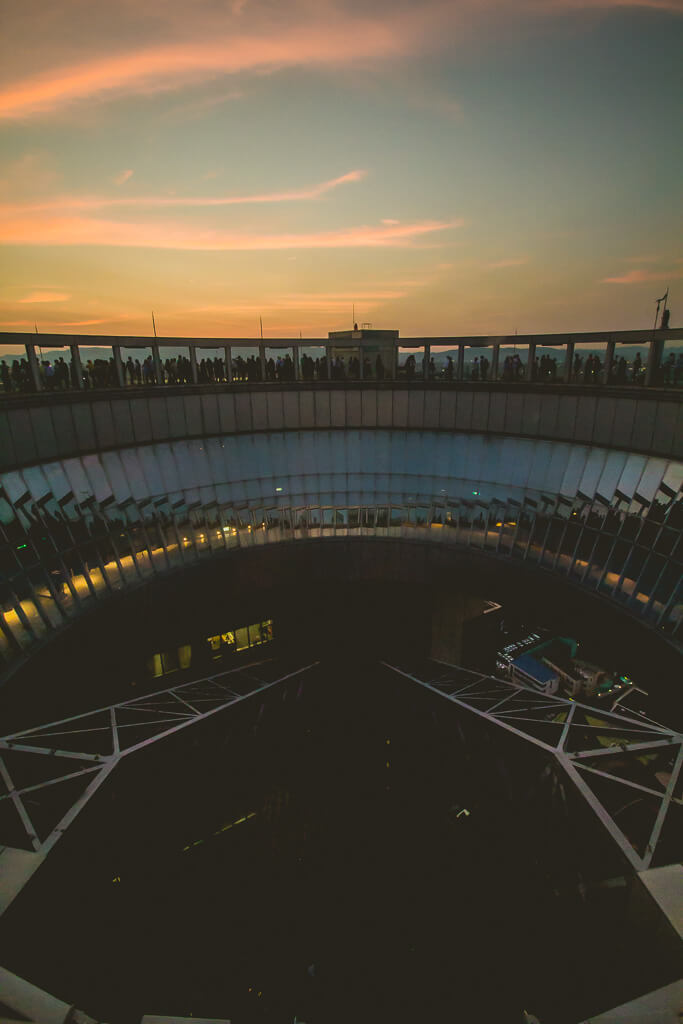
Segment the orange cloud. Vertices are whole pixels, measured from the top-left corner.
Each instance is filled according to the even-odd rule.
[[[0,215],[18,215],[42,212],[72,210],[88,210],[109,207],[128,207],[132,206],[152,208],[181,207],[203,207],[299,201],[317,199],[341,185],[362,180],[367,172],[363,170],[354,170],[338,177],[307,188],[269,193],[239,196],[197,197],[157,196],[82,196],[64,196],[38,202],[17,204],[0,204]]]
[[[192,82],[201,82],[218,76],[254,70],[271,70],[308,64],[324,66],[348,64],[350,60],[399,56],[411,48],[411,34],[405,30],[405,21],[400,19],[394,21],[333,15],[321,24],[303,26],[270,34],[233,35],[221,43],[214,39],[169,45],[150,46],[131,53],[100,57],[68,67],[55,69],[27,78],[0,91],[0,118],[24,117],[57,109],[77,100],[110,98],[127,94],[152,93],[175,89]]]
[[[119,316],[115,317],[98,319],[89,319],[76,321],[55,323],[53,326],[64,327],[76,327],[97,325],[121,322],[129,318],[125,316],[124,317]]]
[[[207,313],[218,314],[257,313],[269,310],[278,311],[316,311],[323,312],[342,311],[350,309],[353,303],[362,304],[369,309],[388,301],[404,298],[408,292],[404,290],[391,289],[377,292],[329,293],[312,294],[308,293],[294,293],[269,300],[261,300],[257,303],[233,302],[229,304],[209,305],[186,310],[186,315]]]
[[[192,250],[268,250],[376,247],[409,247],[415,239],[462,225],[460,221],[426,221],[399,225],[357,226],[322,232],[270,234],[251,232],[234,232],[211,228],[199,228],[181,224],[163,223],[130,223],[75,217],[56,217],[48,218],[9,216],[0,224],[5,244],[30,245],[90,245]]]
[[[49,303],[68,301],[71,297],[69,293],[35,290],[23,298],[16,300],[20,304]]]
[[[601,283],[637,284],[646,282],[665,281],[671,278],[678,278],[683,277],[683,270],[667,271],[669,270],[657,271],[651,271],[639,269],[633,269],[621,275],[601,279]]]
[[[117,176],[114,179],[115,184],[120,185],[124,184],[126,182],[133,176],[134,172],[132,169],[127,169],[122,172]]]

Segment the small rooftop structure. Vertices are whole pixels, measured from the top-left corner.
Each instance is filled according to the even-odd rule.
[[[350,330],[328,332],[328,340],[338,345],[360,345],[364,347],[368,344],[375,345],[379,343],[391,343],[397,341],[399,336],[399,330],[377,330],[368,325],[362,325],[360,329],[354,323],[354,328]]]

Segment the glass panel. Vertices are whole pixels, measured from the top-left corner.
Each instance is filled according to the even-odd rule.
[[[458,351],[457,347],[449,346],[432,346],[430,350],[430,378],[442,381],[452,381],[456,378],[457,370]],[[492,359],[493,348],[486,351],[489,359]]]
[[[657,384],[669,387],[683,387],[683,335],[677,339],[668,339],[664,342]]]
[[[185,346],[177,348],[164,346],[159,349],[164,384],[171,385],[187,384],[193,382],[189,352],[189,347]]]
[[[141,346],[127,347],[121,346],[121,357],[124,369],[124,380],[126,387],[156,384],[156,373],[151,346]]]
[[[475,382],[490,380],[492,351],[486,348],[472,347],[469,346],[465,348],[464,361],[464,369],[465,379]]]
[[[327,380],[327,369],[326,348],[323,346],[313,346],[303,345],[300,349],[300,366],[302,379],[310,381],[315,380]]]
[[[256,382],[261,380],[261,366],[258,345],[252,346],[239,346],[233,345],[231,350],[232,370],[233,382],[238,383]]]
[[[398,379],[410,381],[423,376],[425,351],[424,347],[406,348],[398,347]]]
[[[15,393],[26,393],[34,391],[33,379],[24,347],[13,352],[3,352],[3,357],[0,361],[0,392],[4,394]]]
[[[227,382],[226,352],[224,347],[196,347],[198,383],[203,384],[210,384]]]
[[[295,378],[294,351],[292,346],[286,347],[278,346],[276,347],[266,346],[265,352],[266,368],[266,380],[271,381],[293,381]],[[309,369],[308,359],[306,365],[307,373]]]
[[[595,385],[605,383],[605,369],[607,350],[607,342],[599,340],[593,342],[580,342],[575,345],[572,378],[572,383],[590,385]]]
[[[526,364],[528,357],[528,346],[513,344],[500,345],[498,367],[498,379],[507,382],[513,382],[525,379],[526,369]]]
[[[532,369],[532,380],[538,383],[554,383],[563,381],[565,376],[566,346],[538,346],[535,351],[534,365]]]

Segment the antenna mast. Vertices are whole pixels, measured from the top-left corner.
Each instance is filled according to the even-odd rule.
[[[154,313],[152,310],[152,316],[153,332],[155,339],[157,336],[156,326],[155,323]]]

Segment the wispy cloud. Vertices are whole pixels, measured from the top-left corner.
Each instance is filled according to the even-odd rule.
[[[278,311],[338,312],[350,309],[354,302],[368,309],[373,309],[386,302],[403,298],[408,294],[405,289],[394,289],[364,292],[334,293],[294,293],[261,300],[257,302],[235,302],[228,304],[214,304],[187,310],[186,314],[240,314],[265,312],[270,310]]]
[[[115,184],[120,186],[125,183],[133,176],[134,172],[132,169],[127,169],[118,174],[114,179]]]
[[[286,4],[268,3],[251,4],[238,0],[230,4],[211,1],[128,3],[118,0],[116,34],[101,30],[108,18],[83,18],[79,3],[60,2],[60,21],[51,35],[49,53],[65,53],[65,64],[9,82],[0,91],[0,118],[24,118],[60,109],[80,100],[99,101],[133,95],[149,95],[244,72],[272,72],[292,67],[345,68],[362,62],[381,61],[445,47],[465,37],[473,24],[509,16],[551,17],[574,11],[587,12],[633,7],[681,12],[681,0],[515,0],[424,0],[419,6],[407,0],[375,1],[372,14],[359,14],[360,5],[353,0],[291,0]],[[426,98],[445,114],[459,114],[458,101],[448,96]],[[139,39],[139,44],[111,53],[114,39]],[[94,54],[86,61],[68,58],[80,53]],[[34,54],[40,63],[43,51]]]
[[[151,94],[240,72],[307,65],[325,66],[347,64],[351,60],[399,56],[412,47],[404,21],[347,16],[334,16],[290,29],[252,35],[231,33],[224,41],[209,39],[169,45],[151,46],[113,56],[98,56],[88,61],[50,70],[9,85],[0,92],[0,118],[20,118],[55,110],[80,99],[99,100],[130,94]]]
[[[76,327],[100,325],[104,324],[117,323],[129,319],[129,317],[123,316],[118,316],[114,317],[93,319],[87,319],[55,323],[50,326],[67,327]]]
[[[209,207],[311,200],[317,199],[343,185],[360,181],[366,176],[367,171],[358,169],[340,176],[309,187],[248,195],[206,197],[202,196],[186,197],[176,196],[61,196],[30,203],[10,204],[0,204],[0,216],[15,216],[56,211],[76,210],[82,211],[111,207],[165,208],[178,207]],[[119,184],[128,179],[120,177]],[[130,177],[134,172],[125,172]]]
[[[231,231],[169,223],[130,223],[79,217],[36,217],[8,216],[1,224],[5,244],[66,246],[81,245],[193,250],[217,250],[227,251],[380,247],[411,247],[417,239],[460,226],[461,221],[423,221],[392,226],[382,225],[364,225],[319,232],[268,234],[245,231]]]
[[[62,292],[55,292],[43,290],[37,290],[30,293],[24,297],[17,300],[19,304],[51,303],[68,301],[71,297],[71,294]]]
[[[633,269],[623,274],[601,279],[601,283],[632,284],[636,284],[648,282],[658,282],[667,281],[672,278],[679,278],[683,277],[683,270],[668,270],[654,271],[639,269]]]

